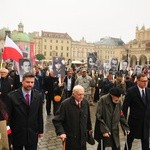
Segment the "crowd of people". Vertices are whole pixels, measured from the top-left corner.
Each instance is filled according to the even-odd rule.
[[[57,134],[63,142],[66,142],[66,150],[86,150],[87,135],[91,135],[94,130],[94,137],[98,144],[97,150],[102,150],[110,146],[114,150],[120,150],[119,131],[119,123],[124,131],[125,136],[127,136],[127,146],[125,146],[125,150],[132,150],[132,144],[134,139],[141,139],[142,150],[149,150],[150,105],[150,87],[148,75],[146,73],[143,68],[140,73],[131,75],[123,66],[119,72],[116,68],[118,61],[114,59],[112,62],[112,66],[113,66],[106,76],[101,71],[101,73],[82,67],[78,70],[74,68],[68,68],[63,77],[55,75],[55,71],[51,70],[47,66],[43,67],[38,65],[33,66],[32,71],[29,71],[23,74],[21,82],[18,72],[7,64],[6,66],[0,69],[0,120],[6,120],[9,127],[10,125],[11,132],[11,136],[9,136],[9,144],[10,148],[13,147],[13,150],[36,150],[37,148],[38,138],[42,137],[44,131],[43,122],[43,103],[46,102],[46,112],[48,116],[53,114],[53,123]],[[94,129],[92,127],[90,111],[90,107],[95,107],[97,102],[95,122]],[[130,113],[127,112],[130,107]],[[126,61],[123,65],[127,65]],[[27,67],[31,69],[31,65]]]

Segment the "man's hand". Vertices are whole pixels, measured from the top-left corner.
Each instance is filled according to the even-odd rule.
[[[107,137],[105,138],[110,137],[110,133],[105,133],[104,132],[103,137]]]
[[[67,138],[66,134],[62,134],[59,136],[62,141],[63,141]]]

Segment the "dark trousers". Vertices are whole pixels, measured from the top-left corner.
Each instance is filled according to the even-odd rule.
[[[142,150],[150,150],[149,145],[149,139],[141,139]],[[133,141],[134,141],[134,138],[130,133],[127,137],[128,149],[131,150]],[[124,150],[127,150],[126,145]]]
[[[67,98],[71,97],[72,93],[72,91],[65,91],[65,98]]]
[[[26,150],[37,150],[37,144],[32,144],[34,145],[26,146],[21,146],[13,145],[13,150],[23,150],[23,148]]]
[[[51,112],[51,101],[53,100],[51,100],[49,95],[47,93],[46,95],[46,110],[47,114],[50,114]]]

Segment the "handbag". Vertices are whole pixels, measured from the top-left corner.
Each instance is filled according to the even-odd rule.
[[[87,131],[87,141],[90,145],[94,145],[95,143],[94,137],[93,136],[93,132],[91,131]]]

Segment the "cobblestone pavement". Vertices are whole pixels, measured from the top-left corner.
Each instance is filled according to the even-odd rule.
[[[44,131],[43,138],[39,140],[38,146],[38,150],[62,150],[62,143],[60,139],[56,136],[54,127],[52,123],[52,121],[53,115],[47,116],[45,110],[45,102],[43,106],[44,114],[44,124],[45,128]],[[92,123],[94,128],[95,118],[96,105],[90,107],[91,111]],[[134,140],[133,146],[132,150],[141,150],[141,148],[139,140]],[[125,137],[123,135],[122,131],[120,131],[121,150],[123,150],[123,149],[125,142]],[[92,146],[92,145],[87,144],[87,149],[90,150],[96,150],[97,148],[97,141],[96,144]]]

